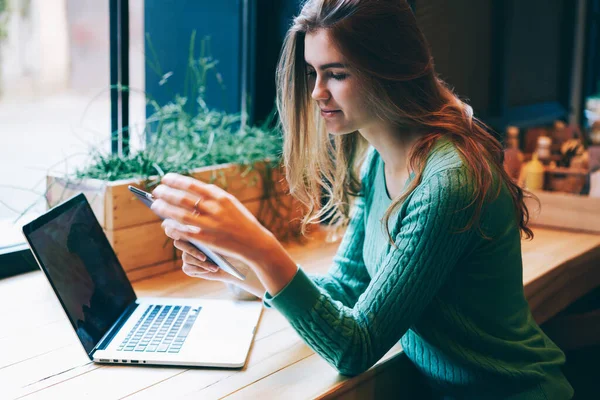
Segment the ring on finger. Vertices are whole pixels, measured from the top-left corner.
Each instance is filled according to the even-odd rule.
[[[193,209],[193,215],[198,215],[200,214],[200,210],[198,208],[199,203],[204,199],[201,197],[199,197],[194,204]]]

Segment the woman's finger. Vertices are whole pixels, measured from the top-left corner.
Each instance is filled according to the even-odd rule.
[[[153,202],[151,209],[165,219],[172,219],[182,224],[200,227],[203,229],[214,229],[218,227],[218,224],[208,215],[200,214],[196,214],[186,209],[169,203],[159,198]]]
[[[212,272],[206,269],[198,267],[194,265],[188,264],[184,262],[182,266],[182,271],[187,275],[193,277],[204,277],[204,276],[208,277],[212,274],[214,274]]]
[[[164,200],[168,203],[197,213],[204,214],[211,212],[211,208],[208,207],[206,199],[193,193],[170,187],[164,184],[160,184],[154,189],[152,193],[155,198]]]
[[[201,232],[201,229],[195,226],[189,225],[184,225],[174,220],[170,219],[167,219],[162,222],[161,226],[164,230],[166,235],[172,239],[177,240],[186,240],[188,234],[197,234]]]
[[[222,255],[231,256],[235,257],[237,253],[231,254],[231,251],[225,248],[221,247],[218,243],[223,241],[222,236],[218,234],[218,231],[212,231],[202,230],[194,226],[188,225],[181,225],[176,221],[168,219],[161,224],[167,236],[176,241],[189,242],[192,240],[196,240],[204,244]]]
[[[206,255],[188,242],[184,240],[175,240],[174,242],[174,246],[178,249],[184,252],[186,252],[190,254],[201,261],[207,261],[207,259]]]
[[[220,269],[215,272],[210,272],[203,269],[192,266],[184,263],[182,267],[183,272],[190,277],[199,278],[216,281],[229,282],[233,279],[237,280],[237,278],[232,278],[232,276]]]
[[[161,182],[173,188],[193,193],[207,200],[213,199],[214,200],[220,200],[221,197],[227,196],[227,192],[220,188],[212,184],[208,184],[190,177],[174,173],[167,173],[161,180]]]
[[[217,272],[219,268],[213,263],[209,262],[201,261],[194,257],[188,253],[184,252],[182,255],[182,259],[185,264],[201,269],[205,271],[213,272]]]

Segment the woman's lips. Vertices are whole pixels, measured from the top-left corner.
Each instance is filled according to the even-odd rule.
[[[337,116],[337,115],[341,113],[341,110],[325,110],[321,109],[321,115],[325,118],[332,118]]]

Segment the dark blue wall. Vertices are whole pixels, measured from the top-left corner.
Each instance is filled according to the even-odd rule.
[[[254,99],[252,110],[254,119],[257,122],[263,121],[275,107],[275,77],[276,67],[285,35],[292,22],[294,16],[298,14],[302,0],[257,0],[255,4],[255,28],[253,32],[256,44],[254,54],[254,73],[252,79]]]
[[[161,105],[174,98],[175,94],[184,94],[184,86],[191,34],[196,29],[196,58],[200,52],[200,38],[210,35],[211,53],[214,58],[220,60],[217,69],[221,74],[226,88],[225,95],[227,99],[223,99],[223,92],[212,75],[208,78],[206,100],[209,107],[221,109],[231,112],[239,112],[241,107],[241,79],[242,57],[241,41],[242,37],[242,0],[145,0],[145,31],[149,36],[163,73],[174,72],[165,85],[159,85],[161,77],[146,64],[145,91]],[[147,60],[154,60],[146,39],[145,50]]]

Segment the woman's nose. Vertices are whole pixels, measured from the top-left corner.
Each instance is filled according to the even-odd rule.
[[[316,79],[311,95],[312,98],[317,101],[322,100],[328,100],[330,96],[330,94],[325,85],[324,86],[322,82],[320,79]]]

